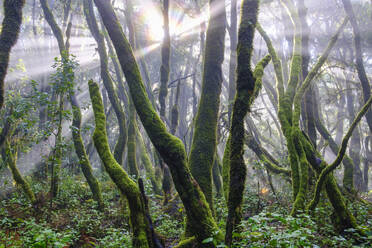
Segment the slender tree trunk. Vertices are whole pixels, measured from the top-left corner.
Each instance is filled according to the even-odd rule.
[[[354,40],[356,59],[356,67],[363,91],[363,96],[364,102],[365,104],[371,95],[371,89],[369,81],[367,77],[363,63],[363,59],[361,39],[360,31],[357,22],[350,0],[342,0],[345,11],[348,16],[350,20],[351,25],[353,29]],[[369,110],[365,116],[369,127],[370,132],[372,133],[372,110]]]
[[[362,172],[360,167],[361,165],[361,161],[360,157],[361,151],[361,142],[360,133],[358,129],[359,128],[355,128],[351,138],[349,150],[349,155],[352,160],[353,160],[354,167],[353,174],[354,182],[354,186],[358,192],[362,190],[363,181],[363,177]],[[354,96],[352,91],[350,87],[348,85],[347,90],[346,96],[347,102],[347,108],[349,116],[349,119],[350,125],[355,117],[354,100]],[[347,85],[351,84],[347,81]]]
[[[94,15],[93,5],[91,0],[84,0],[84,10],[88,26],[91,32],[97,43],[98,47],[98,52],[100,57],[100,61],[101,77],[109,98],[110,102],[112,105],[116,115],[119,127],[119,136],[117,140],[116,144],[114,148],[114,156],[118,163],[121,164],[123,163],[123,156],[125,147],[127,140],[127,135],[126,120],[124,110],[120,102],[116,91],[114,85],[114,83],[108,69],[108,57],[107,53],[103,34],[100,31],[96,19]]]
[[[230,12],[230,27],[229,31],[230,39],[230,50],[229,73],[229,81],[228,102],[229,102],[228,109],[228,117],[229,123],[231,122],[232,110],[233,103],[235,95],[236,89],[236,77],[237,55],[237,50],[236,52],[237,46],[237,0],[233,0],[231,1]]]
[[[17,185],[21,187],[26,196],[32,204],[36,204],[36,197],[29,184],[22,176],[19,171],[16,164],[17,164],[17,152],[13,152],[9,141],[7,140],[6,139],[4,146],[1,150],[2,150],[2,159],[5,161],[9,168],[13,177],[13,179],[16,183]]]
[[[106,118],[104,112],[103,104],[98,85],[92,81],[89,81],[89,90],[94,112],[96,127],[93,136],[94,144],[107,172],[118,188],[121,193],[127,198],[130,211],[130,221],[133,232],[133,238],[132,243],[134,248],[140,248],[153,247],[151,243],[151,234],[147,217],[146,216],[146,211],[139,188],[136,184],[128,175],[117,162],[110,150],[107,137],[106,128]]]
[[[241,18],[238,36],[237,59],[237,75],[236,88],[237,92],[234,100],[230,133],[230,166],[228,204],[228,215],[226,225],[226,232],[225,243],[230,247],[232,243],[232,232],[239,224],[241,220],[241,209],[246,177],[246,166],[244,160],[244,136],[245,132],[244,125],[244,119],[262,86],[262,79],[264,67],[270,62],[271,57],[267,56],[258,63],[254,72],[251,68],[251,60],[253,49],[253,42],[258,14],[259,0],[243,0],[241,8]]]
[[[73,88],[69,93],[71,105],[73,109],[73,133],[72,131],[75,150],[79,158],[82,168],[83,173],[92,192],[94,199],[98,202],[98,206],[101,211],[104,207],[101,192],[100,185],[97,179],[93,176],[92,170],[81,135],[81,110],[74,94]],[[46,19],[52,30],[57,40],[62,61],[69,57],[69,40],[71,33],[72,24],[70,20],[66,33],[67,39],[65,44],[62,32],[55,20],[46,0],[40,0],[41,5]],[[60,164],[62,153],[62,120],[63,100],[63,96],[60,97],[59,116],[59,123],[57,137],[57,141],[59,141],[59,146],[56,145],[56,160],[57,164]],[[59,190],[54,188],[58,185],[58,179],[59,175],[57,174],[59,169],[58,166],[52,170],[55,175],[52,175],[52,192],[54,196]],[[70,79],[73,83],[74,76],[73,74]]]
[[[128,167],[128,171],[130,176],[134,176],[137,180],[140,176],[139,171],[137,164],[136,155],[136,131],[137,127],[136,120],[136,115],[135,108],[131,99],[129,102],[129,116],[128,137],[127,157]]]

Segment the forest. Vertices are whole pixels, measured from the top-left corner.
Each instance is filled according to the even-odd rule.
[[[0,248],[94,248],[201,248],[372,247],[372,135],[372,1],[363,0],[1,0],[0,55]]]

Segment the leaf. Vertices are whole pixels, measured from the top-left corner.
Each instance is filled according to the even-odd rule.
[[[213,242],[213,237],[210,237],[202,241],[203,244],[208,243],[209,243]]]

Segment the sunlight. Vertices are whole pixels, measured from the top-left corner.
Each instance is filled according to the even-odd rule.
[[[200,32],[200,24],[208,20],[209,11],[202,10],[199,16],[192,17],[183,13],[183,11],[180,6],[174,5],[170,5],[170,11],[169,16],[170,36],[179,39]],[[153,41],[157,42],[161,42],[164,36],[163,25],[163,16],[161,6],[157,5],[150,1],[143,1],[145,2],[140,4],[141,14],[141,18],[148,27],[148,38]],[[216,8],[216,14],[220,8]]]

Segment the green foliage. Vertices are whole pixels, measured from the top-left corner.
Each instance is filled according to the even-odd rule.
[[[67,170],[62,170],[61,177],[60,193],[59,198],[54,201],[54,208],[49,208],[49,203],[42,192],[45,190],[46,185],[40,182],[32,181],[33,191],[40,196],[40,200],[39,211],[30,207],[27,200],[24,195],[17,191],[11,195],[9,199],[0,201],[0,244],[4,244],[7,247],[54,248],[61,247],[131,247],[131,237],[129,233],[128,220],[122,216],[121,208],[118,202],[119,198],[118,192],[113,184],[109,182],[105,183],[103,188],[104,192],[103,197],[109,208],[104,213],[98,212],[96,202],[92,200],[88,185],[84,179],[80,176],[71,177]]]

